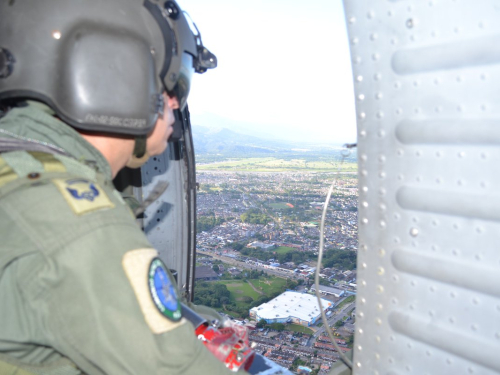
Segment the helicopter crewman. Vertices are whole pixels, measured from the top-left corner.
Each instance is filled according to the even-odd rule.
[[[62,1],[8,0],[0,3],[0,212],[0,374],[221,374],[231,372],[206,349],[194,334],[193,327],[183,316],[178,294],[171,274],[136,223],[130,210],[113,186],[112,180],[124,166],[139,167],[151,156],[161,154],[166,148],[174,120],[173,111],[185,107],[193,72],[201,73],[216,66],[215,57],[204,47],[175,1],[141,0],[84,0]]]

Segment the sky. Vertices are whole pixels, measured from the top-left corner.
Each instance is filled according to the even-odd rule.
[[[261,137],[278,138],[285,140],[339,144],[356,141],[354,98],[349,51],[342,4],[342,0],[258,0],[248,1],[226,0],[179,0],[179,4],[190,16],[200,31],[204,45],[218,57],[218,67],[202,75],[194,75],[188,102],[193,126],[224,127],[240,132]]]

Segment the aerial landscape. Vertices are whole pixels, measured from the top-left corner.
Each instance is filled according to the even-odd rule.
[[[334,186],[325,221],[324,253],[320,270],[320,289],[323,308],[341,351],[352,349],[355,315],[357,237],[357,154],[340,146],[316,145],[278,142],[239,134],[227,129],[211,130],[194,127],[194,137],[196,153],[197,191],[197,257],[195,303],[209,306],[249,328],[250,338],[260,353],[296,373],[326,374],[339,356],[326,332],[317,305],[314,282],[320,239],[320,223],[325,200],[331,184]]]

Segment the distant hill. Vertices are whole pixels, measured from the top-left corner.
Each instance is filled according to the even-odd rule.
[[[196,155],[219,155],[229,157],[254,157],[269,156],[280,157],[284,156],[293,157],[308,157],[314,159],[318,156],[340,156],[341,146],[335,145],[287,141],[247,135],[225,128],[210,128],[198,125],[192,125],[193,137]],[[349,158],[352,162],[356,158],[355,150]]]
[[[197,154],[235,154],[233,153],[241,154],[245,153],[256,154],[273,154],[282,151],[286,151],[293,148],[292,144],[286,142],[282,142],[244,135],[225,128],[214,129],[201,126],[193,126],[193,137],[195,148]]]

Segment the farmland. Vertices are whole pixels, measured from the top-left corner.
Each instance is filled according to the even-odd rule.
[[[357,164],[351,161],[342,163],[338,161],[309,160],[300,158],[294,159],[287,159],[271,157],[263,158],[240,158],[213,162],[209,163],[197,164],[197,170],[202,171],[235,171],[258,172],[284,172],[291,171],[314,172],[332,172],[336,171],[340,168],[340,172],[348,172],[355,173],[357,170]]]

